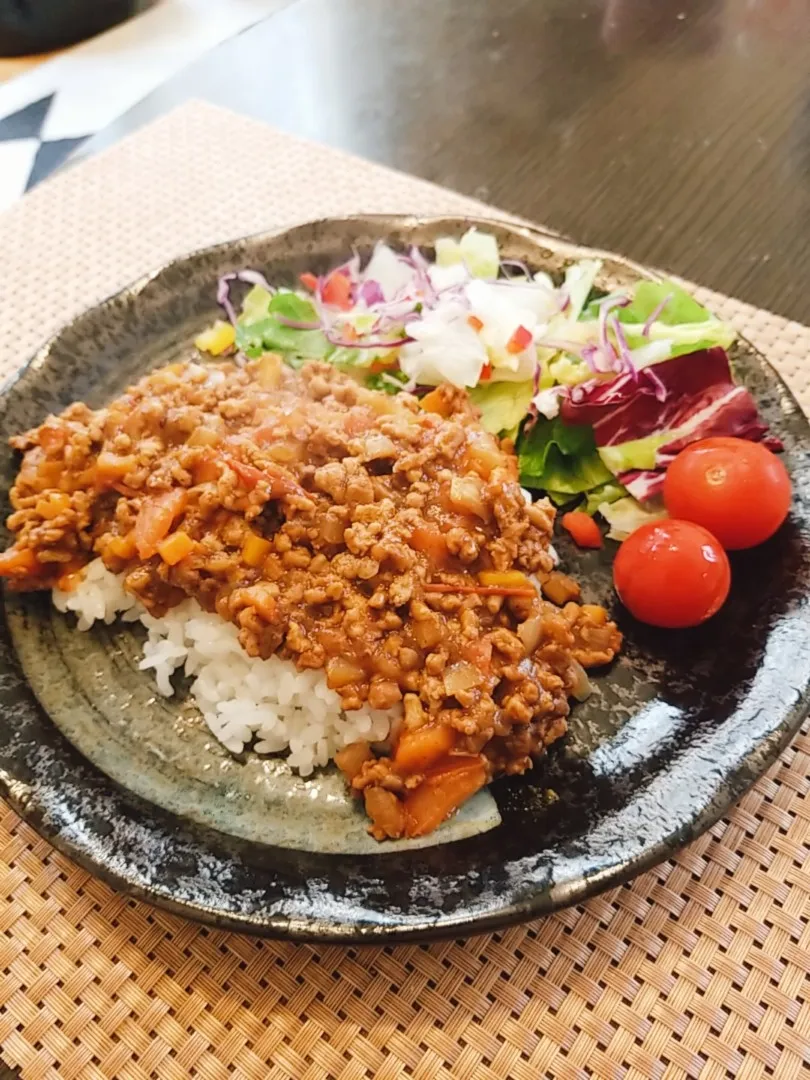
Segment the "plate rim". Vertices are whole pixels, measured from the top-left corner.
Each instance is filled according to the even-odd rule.
[[[481,915],[440,916],[438,923],[427,919],[423,924],[353,926],[347,923],[326,923],[317,918],[270,915],[254,917],[228,913],[175,898],[157,886],[145,887],[124,877],[51,824],[44,807],[21,792],[13,777],[0,768],[0,794],[22,821],[80,867],[122,893],[198,923],[242,933],[316,943],[356,945],[423,941],[484,933],[520,923],[584,901],[632,879],[664,861],[715,825],[771,767],[800,730],[810,711],[810,687],[808,683],[778,729],[765,738],[739,762],[732,782],[728,777],[720,793],[685,827],[644,848],[640,854],[575,880],[535,891],[527,897]],[[37,366],[45,363],[62,336],[81,318],[103,310],[125,296],[135,296],[165,271],[196,256],[228,254],[236,245],[269,242],[302,230],[340,226],[386,226],[392,231],[435,227],[445,222],[455,229],[462,225],[502,229],[541,245],[566,258],[599,258],[649,280],[663,280],[665,273],[614,252],[583,245],[534,224],[509,217],[449,214],[379,214],[340,215],[301,220],[276,228],[254,232],[183,251],[67,318],[0,386],[0,411],[4,411],[10,391]],[[804,419],[808,419],[787,383],[765,354],[743,334],[737,336],[765,366]],[[83,761],[103,778],[105,784],[121,791],[118,784],[82,755]],[[162,817],[168,814],[153,804],[145,804]],[[71,745],[49,718],[60,738]]]

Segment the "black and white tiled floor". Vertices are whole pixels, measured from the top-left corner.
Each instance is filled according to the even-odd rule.
[[[0,86],[0,212],[62,164],[76,147],[125,112],[166,79],[221,42],[286,5],[289,0],[157,0],[154,7],[110,31],[58,55]]]

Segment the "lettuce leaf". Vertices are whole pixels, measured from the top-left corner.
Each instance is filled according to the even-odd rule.
[[[470,399],[481,411],[481,423],[485,430],[495,435],[512,430],[518,426],[526,415],[532,398],[533,390],[533,381],[521,382],[502,381],[482,383],[468,391]]]
[[[663,503],[659,501],[643,506],[631,497],[627,496],[611,503],[606,502],[599,506],[598,511],[608,523],[609,527],[608,537],[618,541],[623,541],[633,532],[642,525],[652,521],[659,520],[667,516]]]
[[[365,380],[365,384],[368,388],[381,391],[391,395],[398,393],[408,381],[408,376],[404,373],[398,370],[392,370],[390,371],[379,372],[368,375]]]
[[[290,327],[279,321],[279,316],[302,322],[318,322],[316,310],[311,302],[291,292],[275,294],[268,303],[266,315],[251,322],[251,317],[259,312],[263,297],[257,296],[251,302],[248,319],[240,317],[236,329],[236,346],[250,356],[256,356],[265,351],[274,351],[283,354],[287,360],[298,361],[326,358],[335,350],[321,330],[301,330]],[[255,287],[246,299],[256,292]]]
[[[682,287],[669,280],[660,283],[643,280],[636,285],[631,304],[624,308],[618,309],[618,316],[622,323],[639,323],[643,325],[656,308],[669,296],[669,300],[656,321],[668,326],[715,321],[710,313]]]
[[[615,480],[611,480],[588,493],[582,509],[592,516],[599,511],[600,505],[610,505],[629,494],[622,484]]]
[[[653,342],[665,343],[668,348],[663,360],[717,346],[728,349],[737,337],[733,328],[711,315],[694,297],[673,281],[655,282],[643,280],[635,286],[631,303],[625,307],[616,309],[615,313],[622,324],[631,350],[641,348]],[[583,311],[582,320],[592,320],[591,337],[596,341],[600,308],[599,301],[594,301]],[[648,319],[667,297],[668,302],[656,319],[646,336],[642,332]]]
[[[556,418],[552,420],[539,420],[528,433],[521,436],[518,446],[518,456],[521,484],[526,487],[536,488],[561,494],[579,494],[601,485],[613,478],[600,459],[596,448],[592,429],[586,425],[566,425]]]
[[[245,296],[239,321],[245,325],[249,325],[267,317],[270,309],[270,304],[273,298],[272,294],[260,286],[253,286]]]

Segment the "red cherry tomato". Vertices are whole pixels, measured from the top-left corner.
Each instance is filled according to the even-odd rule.
[[[727,598],[730,586],[730,568],[727,555],[715,538],[701,526],[687,521],[668,519],[643,525],[628,537],[619,549],[613,566],[614,584],[621,601],[636,618],[652,625],[667,628],[684,628],[698,625],[716,613]]]
[[[791,483],[783,463],[763,445],[745,440],[728,437],[714,437],[691,444],[677,456],[667,471],[664,487],[664,501],[671,517],[696,522],[709,530],[728,551],[757,546],[774,534],[787,517],[791,499]]]

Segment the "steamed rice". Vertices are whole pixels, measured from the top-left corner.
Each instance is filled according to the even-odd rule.
[[[399,711],[365,709],[344,713],[339,695],[328,687],[322,669],[299,671],[293,662],[274,656],[266,660],[249,657],[240,646],[236,627],[219,616],[204,611],[196,601],[189,599],[168,611],[162,619],[154,618],[123,588],[123,575],[113,575],[98,558],[87,567],[81,582],[71,593],[53,590],[53,601],[58,610],[77,614],[79,630],[89,630],[97,620],[109,625],[119,617],[128,622],[140,621],[149,631],[139,668],[152,671],[158,691],[166,697],[173,696],[172,674],[181,671],[192,679],[190,690],[212,734],[230,751],[237,753],[250,746],[259,753],[287,753],[287,763],[304,777],[311,774],[315,767],[326,765],[340,748],[359,740],[382,742],[388,737],[391,722]]]

